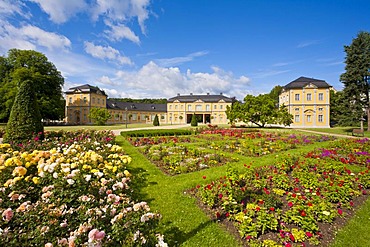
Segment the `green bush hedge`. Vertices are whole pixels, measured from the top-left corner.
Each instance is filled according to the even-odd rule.
[[[168,130],[164,129],[158,130],[159,129],[155,130],[144,130],[126,131],[122,131],[121,134],[122,136],[127,137],[143,137],[162,136],[173,136],[186,135],[190,135],[194,133],[195,132],[191,130],[175,129]]]

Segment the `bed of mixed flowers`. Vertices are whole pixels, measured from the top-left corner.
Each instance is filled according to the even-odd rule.
[[[0,144],[0,242],[5,245],[12,246],[160,246],[166,246],[162,235],[157,233],[156,228],[161,216],[151,211],[149,205],[143,201],[134,201],[133,196],[134,192],[130,186],[133,177],[127,169],[127,164],[131,163],[131,157],[125,154],[121,147],[113,144],[113,134],[108,132],[80,131],[82,132],[56,132],[46,133],[44,142],[39,141],[37,137],[32,141],[12,148],[9,144]]]
[[[331,224],[337,219],[345,217],[354,208],[356,199],[367,196],[370,186],[370,142],[367,138],[360,140],[343,140],[334,142],[329,149],[318,149],[303,156],[291,156],[287,155],[277,156],[276,162],[269,166],[254,168],[246,165],[246,171],[241,173],[231,170],[223,178],[201,186],[199,185],[194,190],[198,198],[212,209],[215,216],[220,220],[224,219],[233,223],[242,238],[248,241],[249,246],[299,246],[320,245],[323,235],[323,228]]]
[[[239,155],[248,156],[259,156],[289,150],[301,146],[326,141],[333,140],[333,137],[318,135],[294,135],[284,132],[247,131],[243,129],[234,129],[212,128],[203,130],[196,135],[191,136],[169,137],[143,137],[129,138],[130,143],[135,146],[151,161],[166,173],[172,175],[193,172],[212,167],[225,165],[240,160],[233,155],[234,153]]]

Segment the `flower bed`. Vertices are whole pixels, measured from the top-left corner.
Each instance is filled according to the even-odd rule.
[[[190,138],[188,137],[167,136],[162,136],[158,137],[140,137],[134,138],[132,137],[128,138],[128,140],[133,146],[138,147],[142,146],[155,145],[165,143],[177,143],[182,142],[180,143],[190,142]]]
[[[193,189],[193,191],[202,202],[210,208],[215,216],[220,220],[224,219],[234,225],[242,238],[248,241],[249,246],[273,246],[277,244],[285,246],[292,246],[299,243],[300,246],[321,245],[323,240],[329,238],[324,234],[330,234],[330,231],[325,231],[330,227],[334,230],[333,225],[350,214],[358,198],[367,196],[370,185],[369,163],[359,159],[350,166],[345,162],[351,160],[351,156],[366,155],[370,150],[370,141],[365,139],[360,141],[356,140],[344,140],[333,144],[331,149],[324,150],[320,149],[303,157],[295,157],[287,155],[279,158],[274,165],[257,168],[246,167],[246,171],[240,174],[231,170],[225,176],[215,181]],[[335,156],[340,156],[340,159],[334,158],[333,152],[327,150],[335,150]],[[357,150],[357,154],[345,150]]]
[[[173,175],[191,172],[199,170],[222,165],[235,161],[234,159],[227,157],[220,153],[213,152],[211,153],[204,148],[192,147],[185,146],[180,144],[178,146],[177,144],[167,145],[162,144],[158,145],[147,146],[139,149],[144,153],[148,159],[154,163],[163,171],[168,174]]]
[[[112,139],[108,132],[82,132],[77,133],[52,133],[46,134],[47,140],[42,142],[36,139],[32,142],[15,147],[21,151],[14,150],[9,144],[0,144],[0,213],[2,217],[0,221],[0,242],[5,245],[12,246],[41,246],[122,246],[166,246],[161,235],[155,231],[160,218],[159,214],[151,212],[147,202],[135,202],[132,197],[134,191],[130,187],[132,176],[125,166],[132,160],[129,156],[125,155],[121,147],[111,144]],[[40,148],[32,151],[32,147]]]

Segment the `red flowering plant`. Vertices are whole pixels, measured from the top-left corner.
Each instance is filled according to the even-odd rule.
[[[316,150],[305,155],[301,156],[280,155],[273,165],[255,168],[247,166],[245,172],[228,171],[226,176],[212,184],[212,190],[206,190],[201,187],[197,190],[197,195],[207,205],[207,198],[215,198],[210,205],[217,210],[220,217],[227,215],[226,219],[234,223],[242,238],[257,246],[260,236],[271,232],[277,234],[280,239],[280,244],[293,246],[296,242],[305,245],[306,241],[317,245],[322,237],[321,224],[332,224],[338,218],[347,216],[346,212],[352,209],[355,197],[367,195],[370,175],[366,164],[360,163],[346,164],[342,160],[351,160],[351,155],[347,152],[338,147],[338,142],[334,142],[325,150]],[[351,140],[339,141],[343,147],[353,149],[352,145],[358,149],[359,142]],[[370,145],[362,141],[362,152],[370,152]],[[340,156],[342,159],[331,158]],[[361,162],[357,158],[355,162]],[[225,188],[222,184],[226,184]]]

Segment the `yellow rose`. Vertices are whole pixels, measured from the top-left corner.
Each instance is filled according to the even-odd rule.
[[[21,166],[19,166],[14,169],[12,174],[14,175],[12,176],[18,176],[16,175],[23,176],[27,173],[27,169]]]
[[[125,170],[124,169],[124,173],[126,177],[130,177],[131,175],[129,171]]]
[[[33,177],[32,180],[35,184],[39,184],[40,181],[38,180],[40,180],[39,177]]]

